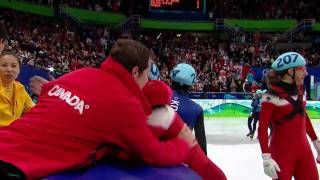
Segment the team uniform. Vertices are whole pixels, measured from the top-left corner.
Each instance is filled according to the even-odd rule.
[[[174,111],[172,107],[168,106],[171,100],[172,92],[170,88],[164,82],[160,81],[150,81],[144,86],[143,91],[145,95],[152,107],[154,107],[151,116],[149,116],[148,121],[149,126],[156,137],[162,140],[166,140],[177,137],[179,133],[182,129],[184,125],[183,121],[178,114]],[[208,180],[214,179],[217,180],[225,180],[226,178],[223,172],[207,157],[201,149],[198,144],[190,150],[189,154],[186,159],[185,162],[189,167],[200,175],[203,179]]]
[[[258,131],[263,160],[264,168],[265,173],[274,179],[289,180],[293,177],[297,180],[318,180],[319,178],[314,158],[307,137],[307,133],[319,154],[320,146],[310,120],[306,112],[306,96],[303,84],[298,86],[294,83],[290,84],[280,81],[280,82],[273,84],[268,92],[263,95],[262,100],[262,105],[260,115],[260,119]],[[293,52],[288,52],[279,56],[276,61],[272,64],[272,68],[276,71],[284,71],[290,68],[302,67],[306,64],[304,59],[300,54]],[[268,128],[270,121],[272,125],[272,133],[270,143],[268,146]],[[293,75],[291,78],[295,81],[295,73],[296,69],[292,69]],[[289,72],[284,72],[289,74]]]
[[[256,97],[256,95],[252,100],[251,104],[252,110],[248,119],[248,123],[249,133],[250,138],[253,138],[256,128],[256,125],[259,119],[259,117],[261,106],[261,101],[260,97]],[[262,92],[259,93],[260,95]],[[258,90],[257,92],[258,94]]]
[[[86,68],[67,74],[54,81],[48,83],[44,85],[37,105],[21,118],[15,121],[9,126],[0,128],[0,160],[4,162],[9,163],[22,170],[28,179],[38,179],[62,171],[77,169],[92,164],[107,154],[114,153],[113,149],[119,149],[135,159],[154,165],[162,166],[175,165],[183,162],[189,153],[188,143],[179,138],[173,138],[168,141],[159,142],[151,132],[147,122],[147,115],[151,114],[151,108],[140,89],[129,72],[116,61],[109,57],[102,65],[100,69]]]
[[[195,131],[195,136],[204,153],[207,154],[206,144],[206,140],[204,124],[204,120],[202,107],[190,99],[186,90],[182,90],[182,89],[178,88],[174,89],[171,103],[171,105],[173,108],[179,115],[188,126],[190,129]],[[195,69],[190,65],[185,63],[181,63],[176,65],[170,73],[170,76],[173,82],[178,83],[182,88],[182,86],[190,88],[195,84],[196,80],[196,74]]]
[[[205,153],[206,155],[207,151],[206,144],[206,140],[204,124],[203,110],[202,107],[190,99],[189,99],[188,95],[182,92],[177,91],[173,91],[172,99],[171,102],[171,106],[179,115],[188,126],[190,129],[195,131],[195,136],[201,148]]]
[[[280,180],[291,179],[293,175],[296,180],[315,180],[319,179],[315,162],[306,134],[308,134],[312,141],[317,139],[317,138],[309,118],[305,111],[306,100],[305,95],[301,99],[301,104],[300,101],[300,97],[295,92],[287,92],[286,90],[294,88],[287,84],[281,83],[277,89],[277,91],[272,91],[263,95],[262,109],[261,112],[259,128],[259,137],[261,148],[263,153],[271,153],[272,158],[277,162],[281,170],[278,174]],[[267,130],[270,120],[273,128],[270,144],[268,147],[268,137]],[[303,107],[296,107],[288,101],[285,97],[291,98]],[[291,113],[297,109],[300,109],[294,114]]]

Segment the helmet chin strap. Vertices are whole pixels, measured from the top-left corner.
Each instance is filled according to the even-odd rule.
[[[296,68],[294,68],[293,71],[293,75],[291,76],[293,80],[293,84],[296,85],[295,75],[296,73]]]

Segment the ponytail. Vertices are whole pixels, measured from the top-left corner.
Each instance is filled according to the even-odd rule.
[[[269,70],[266,75],[266,81],[268,89],[271,89],[272,86],[277,84],[281,79],[282,76],[287,73],[287,70],[281,71],[279,71]]]

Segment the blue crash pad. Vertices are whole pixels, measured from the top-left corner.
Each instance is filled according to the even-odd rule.
[[[89,169],[85,170],[80,170],[67,172],[63,172],[55,175],[44,178],[44,180],[92,180],[115,179],[123,179],[138,180],[147,179],[164,180],[162,179],[169,180],[196,180],[201,179],[197,174],[187,167],[183,165],[174,166],[162,168],[160,167],[156,167],[145,165],[116,164],[111,164],[101,163]]]

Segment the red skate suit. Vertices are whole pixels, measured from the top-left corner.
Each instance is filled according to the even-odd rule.
[[[265,93],[262,98],[262,106],[260,114],[260,122],[258,131],[260,144],[263,153],[271,153],[272,158],[277,162],[281,170],[278,174],[279,179],[284,180],[291,180],[292,176],[294,176],[296,180],[318,180],[319,178],[314,158],[306,134],[308,134],[312,141],[317,139],[317,138],[309,118],[305,111],[306,105],[306,96],[304,93],[303,87],[299,87],[296,93],[289,93],[290,89],[293,89],[283,83],[278,86],[273,86],[272,91]],[[268,132],[267,132],[270,121],[271,121],[273,129],[270,145],[268,147]]]

